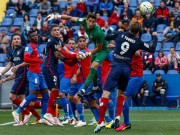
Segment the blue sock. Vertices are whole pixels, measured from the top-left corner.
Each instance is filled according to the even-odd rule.
[[[115,110],[113,101],[110,101],[108,105],[109,117],[114,120],[115,116]]]
[[[16,111],[19,115],[23,109],[28,105],[30,105],[28,104],[32,101],[35,101],[37,96],[34,94],[29,94],[21,103],[17,109],[16,110]]]
[[[129,115],[129,105],[127,101],[127,99],[124,104],[123,110],[124,120],[124,124],[129,125],[130,124]]]
[[[83,104],[76,104],[76,106],[79,116],[80,116],[80,120],[84,122],[85,122],[84,114],[83,109]]]
[[[68,107],[67,109],[68,101],[66,97],[62,97],[64,98],[60,98],[61,104],[64,111],[65,117],[66,118],[70,117],[69,116]]]
[[[105,121],[107,122],[111,122],[112,120],[107,113],[106,115],[105,113]]]
[[[41,107],[41,118],[44,118],[44,114],[46,113],[48,105],[49,93],[47,92],[48,93],[44,93],[42,94]]]
[[[71,119],[75,117],[74,116],[71,104],[69,100],[68,99],[69,111],[69,116]]]
[[[77,113],[76,104],[75,102],[70,102],[71,104],[72,111],[75,119],[78,121],[78,117]]]
[[[99,109],[90,108],[92,112],[93,113],[96,120],[98,123],[99,117]]]

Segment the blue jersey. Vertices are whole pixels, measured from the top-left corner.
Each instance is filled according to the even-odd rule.
[[[13,50],[11,54],[10,53],[9,61],[14,63],[15,66],[20,64],[24,62],[24,54],[25,48],[21,46],[19,47],[18,48]],[[27,66],[23,67],[20,67],[16,72],[16,78],[20,78],[21,77],[25,74],[26,74],[27,70]]]
[[[116,43],[113,55],[113,62],[121,64],[119,65],[121,66],[125,66],[130,68],[131,64],[131,60],[135,52],[139,49],[154,53],[156,48],[157,42],[157,38],[155,35],[153,38],[153,43],[154,44],[150,45],[141,41],[141,39],[136,37],[132,34],[128,32],[123,33],[118,31],[112,34],[106,36],[106,40],[115,40],[115,44]]]
[[[63,44],[61,40],[53,37],[52,37],[48,40],[47,45],[45,49],[45,57],[46,55],[44,66],[47,67],[53,67],[57,68],[58,63],[58,59],[55,57],[54,52],[57,51],[58,51],[57,46],[57,45],[61,45],[63,48]]]

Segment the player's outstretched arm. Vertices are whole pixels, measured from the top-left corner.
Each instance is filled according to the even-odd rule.
[[[106,35],[105,40],[110,41],[111,40],[115,40],[119,32],[120,31],[115,31],[117,32],[114,32],[111,34]]]
[[[45,21],[49,21],[53,19],[60,19],[69,20],[73,22],[77,22],[78,18],[79,17],[74,17],[66,15],[53,14],[49,14],[45,19]]]
[[[13,67],[11,70],[13,73],[17,73],[15,72],[21,67],[23,67],[29,65],[28,63],[24,62],[20,64]]]
[[[7,66],[5,67],[3,71],[0,72],[0,76],[4,74],[8,71],[9,71],[13,64],[13,62],[9,62]]]
[[[0,79],[0,84],[2,84],[7,81],[15,79],[15,74],[10,75],[12,76],[8,76],[8,77],[1,80]]]

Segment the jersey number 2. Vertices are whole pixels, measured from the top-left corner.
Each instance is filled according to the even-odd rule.
[[[121,46],[121,50],[123,50],[119,53],[122,55],[126,53],[129,49],[129,45],[130,46],[128,42],[123,42]]]

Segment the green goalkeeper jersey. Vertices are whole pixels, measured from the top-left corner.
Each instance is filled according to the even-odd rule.
[[[107,48],[105,47],[109,44],[108,43],[105,39],[105,36],[103,32],[99,26],[98,24],[94,24],[96,25],[92,28],[94,29],[88,29],[87,27],[87,23],[85,18],[78,18],[77,22],[82,25],[86,33],[92,42],[94,42],[95,46],[96,49],[97,44],[102,44],[103,46],[102,45],[102,50],[106,50]]]

